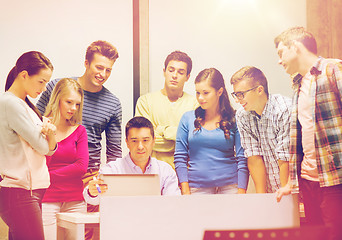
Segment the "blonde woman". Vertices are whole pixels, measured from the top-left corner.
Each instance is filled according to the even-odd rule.
[[[42,118],[38,110],[30,101],[27,97],[35,98],[46,89],[46,85],[49,81],[52,75],[53,67],[49,59],[45,57],[42,53],[35,51],[30,51],[21,55],[7,77],[5,88],[5,93],[0,94],[0,174],[3,179],[0,183],[0,216],[9,227],[9,239],[43,240],[44,238],[41,207],[41,203],[45,190],[50,184],[45,155],[53,153],[57,146],[55,136],[56,127],[49,122],[47,118]]]
[[[47,157],[47,165],[50,173],[51,183],[44,196],[43,201],[43,219],[44,231],[46,240],[56,239],[56,213],[61,212],[86,212],[86,205],[83,199],[83,187],[82,176],[86,173],[88,165],[89,158],[87,134],[84,126],[80,125],[82,118],[83,96],[83,91],[80,85],[74,79],[64,78],[57,83],[53,91],[48,105],[45,114],[57,127],[56,138],[58,142],[58,149],[51,157]],[[65,232],[63,239],[74,239],[70,232]]]

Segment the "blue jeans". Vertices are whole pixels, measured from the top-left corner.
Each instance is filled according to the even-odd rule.
[[[216,187],[200,188],[196,188],[190,187],[190,190],[192,195],[209,194],[237,194],[238,190],[238,188],[237,184],[230,184],[232,185],[228,185],[220,187]]]
[[[18,240],[44,240],[44,236],[42,220],[41,201],[45,193],[45,189],[33,190],[31,195],[31,191],[19,188],[14,188],[0,187],[0,215],[4,222],[8,225],[9,229],[9,239]]]
[[[334,186],[326,187],[320,187],[318,182],[310,181],[305,179],[301,179],[300,186],[300,190],[302,191],[305,214],[308,225],[324,225],[328,227],[330,231],[330,240],[342,240],[342,184]]]

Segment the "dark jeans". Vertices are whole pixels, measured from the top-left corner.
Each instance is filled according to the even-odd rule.
[[[337,240],[342,240],[342,184],[334,186],[328,187],[320,187],[318,182],[310,181],[301,178],[301,183],[300,187],[303,195],[303,200],[306,220],[309,225],[319,225],[323,224],[329,228],[330,232],[330,239]]]
[[[45,189],[33,190],[31,195],[31,191],[19,188],[10,188],[2,187],[0,190],[0,215],[4,222],[8,225],[9,229],[9,239],[18,240],[44,240],[44,236],[42,220],[41,201],[45,193]]]

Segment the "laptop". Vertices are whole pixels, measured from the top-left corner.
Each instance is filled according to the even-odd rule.
[[[99,179],[103,179],[105,184],[107,184],[108,188],[106,192],[101,195],[103,196],[131,196],[154,195],[161,195],[160,182],[158,174],[101,174]]]

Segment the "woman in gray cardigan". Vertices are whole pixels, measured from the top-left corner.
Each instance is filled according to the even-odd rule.
[[[35,98],[45,89],[45,85],[51,78],[53,67],[50,61],[40,52],[31,51],[25,53],[17,60],[16,64],[8,75],[5,88],[6,92],[0,95],[0,174],[3,178],[0,184],[0,216],[9,227],[9,239],[33,239],[37,240],[44,239],[41,211],[41,201],[46,189],[50,184],[49,174],[47,169],[45,155],[52,154],[57,147],[55,136],[56,127],[46,118],[42,118],[39,112],[27,97]]]

